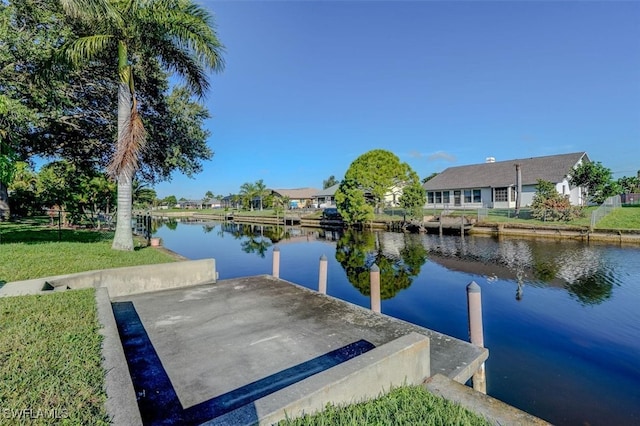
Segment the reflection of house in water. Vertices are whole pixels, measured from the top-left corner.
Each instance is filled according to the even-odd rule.
[[[399,233],[379,232],[378,235],[380,247],[383,255],[388,258],[397,259],[401,259],[401,251],[405,246],[405,234]]]
[[[485,276],[491,282],[498,278],[535,285],[542,285],[563,288],[593,277],[601,273],[602,265],[599,255],[593,248],[578,243],[572,244],[568,242],[559,243],[533,240],[504,239],[498,242],[494,239],[481,237],[468,239],[441,237],[423,234],[422,241],[429,254],[429,259],[449,269],[476,275]]]
[[[311,228],[291,227],[287,227],[286,230],[285,236],[282,240],[278,241],[279,245],[292,243],[316,241],[321,242],[328,242],[333,243],[339,239],[341,235],[340,232],[328,230]]]

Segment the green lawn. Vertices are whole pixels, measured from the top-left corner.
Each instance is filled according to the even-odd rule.
[[[110,248],[114,232],[100,232],[81,230],[58,229],[39,225],[35,223],[0,223],[0,255],[2,259],[0,266],[0,282],[6,282],[99,269],[169,262],[176,260],[167,253],[146,246],[146,242],[141,240],[136,241],[137,248],[132,252],[115,251]]]
[[[573,226],[589,228],[591,223],[591,214],[598,207],[588,207],[584,209],[584,216],[570,221],[545,221],[529,218],[529,213],[528,209],[523,209],[523,218],[513,218],[513,210],[489,210],[489,215],[483,222],[498,223],[514,223],[531,225],[552,226]],[[619,230],[640,229],[640,206],[625,206],[616,209],[597,223],[595,228],[599,230]]]
[[[612,229],[629,230],[631,229],[640,230],[640,205],[634,205],[632,206],[626,206],[616,209],[597,223],[595,229]]]
[[[0,298],[0,420],[0,424],[55,424],[90,425],[109,424],[105,409],[104,372],[101,365],[101,340],[93,288],[46,295]],[[81,230],[59,229],[41,225],[40,219],[22,223],[0,223],[0,286],[5,282],[98,269],[175,261],[174,257],[162,251],[145,247],[144,241],[138,241],[136,250],[132,252],[115,251],[110,248],[113,234]]]
[[[278,426],[314,426],[397,425],[444,426],[452,425],[464,426],[482,426],[492,424],[484,418],[463,408],[459,405],[432,394],[420,386],[404,386],[392,390],[388,393],[374,400],[343,406],[328,405],[322,412],[314,415],[308,415],[295,419],[288,419],[280,422]]]
[[[45,295],[0,298],[0,401],[0,424],[48,425],[53,424],[94,425],[109,424],[104,405],[106,394],[104,388],[104,372],[101,365],[101,340],[93,289]]]

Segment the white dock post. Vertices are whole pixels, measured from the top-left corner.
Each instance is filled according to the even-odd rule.
[[[467,287],[468,312],[469,322],[469,332],[471,343],[480,347],[484,348],[483,324],[482,315],[481,287],[473,280]],[[484,362],[473,376],[472,380],[474,390],[481,392],[486,394],[486,379],[485,366]]]
[[[328,261],[326,255],[323,254],[320,258],[319,273],[319,278],[318,291],[322,294],[327,294],[327,277]]]
[[[380,314],[381,310],[380,284],[380,271],[378,266],[375,263],[370,270],[370,288],[371,306],[371,310]]]
[[[279,278],[280,264],[280,250],[278,246],[273,247],[273,261],[272,274],[274,278]]]

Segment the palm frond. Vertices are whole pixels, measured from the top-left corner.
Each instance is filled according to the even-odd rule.
[[[107,168],[108,174],[115,178],[123,174],[132,178],[138,167],[138,160],[140,155],[146,144],[146,132],[141,118],[134,103],[130,117],[121,130],[113,157]]]
[[[140,9],[140,29],[145,29],[140,32],[146,46],[151,46],[165,67],[184,78],[189,86],[197,95],[202,96],[209,87],[206,71],[221,71],[224,67],[224,60],[222,54],[225,48],[218,39],[214,29],[212,16],[202,7],[189,0],[160,0],[151,3],[147,9]]]
[[[94,35],[79,38],[71,41],[62,46],[58,53],[57,61],[60,63],[65,63],[75,68],[77,68],[85,62],[91,60],[109,48],[113,46],[116,40],[112,35]]]
[[[88,21],[95,20],[95,18],[99,18],[112,20],[116,20],[120,19],[119,15],[115,9],[110,4],[109,0],[59,0],[65,13],[72,18]]]

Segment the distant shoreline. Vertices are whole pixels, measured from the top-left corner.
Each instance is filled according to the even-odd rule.
[[[517,223],[494,223],[485,222],[476,224],[468,231],[469,235],[488,235],[500,237],[524,237],[558,239],[567,239],[588,242],[602,242],[624,244],[640,244],[640,230],[606,230],[598,229],[591,231],[587,228],[559,225],[529,225]],[[204,214],[197,211],[174,212],[152,211],[151,216],[180,217],[190,217],[198,219],[225,220],[226,212]],[[276,217],[254,216],[243,216],[235,214],[233,219],[243,223],[245,218],[251,223],[275,224]],[[374,222],[374,228],[379,229],[386,227],[386,222]],[[305,227],[305,222],[300,225]]]

